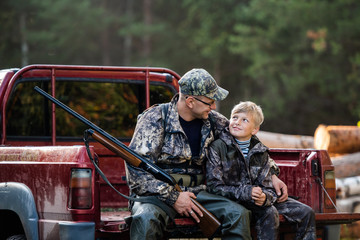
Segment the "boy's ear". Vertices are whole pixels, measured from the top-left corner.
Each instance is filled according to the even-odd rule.
[[[256,135],[258,132],[260,128],[260,126],[256,127],[255,127],[252,132],[252,135]]]

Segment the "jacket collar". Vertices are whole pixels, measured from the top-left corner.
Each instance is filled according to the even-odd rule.
[[[219,138],[221,139],[228,145],[232,145],[237,146],[237,144],[234,137],[230,134],[229,127],[227,127],[220,133]],[[253,135],[251,138],[250,143],[250,147],[252,150],[259,151],[266,151],[269,149],[264,145],[262,144],[256,135]]]

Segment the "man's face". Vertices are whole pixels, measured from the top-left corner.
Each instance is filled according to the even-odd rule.
[[[230,132],[234,137],[240,141],[245,141],[250,139],[252,135],[256,134],[260,128],[255,126],[253,115],[248,113],[242,112],[240,113],[236,113],[232,115],[230,120],[229,127]]]
[[[195,117],[199,119],[208,119],[209,114],[211,110],[215,110],[216,108],[215,100],[202,96],[190,96],[187,98],[191,98],[193,99],[192,103],[194,104],[193,113],[194,117]]]

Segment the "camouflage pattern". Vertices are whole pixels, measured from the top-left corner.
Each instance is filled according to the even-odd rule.
[[[207,162],[207,183],[210,192],[221,195],[240,202],[251,202],[255,204],[251,197],[251,193],[253,186],[260,186],[267,197],[264,206],[271,206],[277,199],[277,195],[273,188],[271,176],[271,166],[267,152],[268,148],[259,141],[256,136],[253,136],[250,142],[250,148],[247,159],[244,158],[240,148],[236,143],[234,138],[230,134],[227,127],[226,130],[220,134],[220,138],[212,143],[209,150],[209,159]]]
[[[156,164],[169,173],[196,175],[199,174],[204,174],[204,165],[209,144],[213,141],[215,137],[224,127],[228,125],[227,119],[222,115],[214,111],[210,112],[209,116],[212,120],[212,127],[209,119],[205,120],[201,131],[202,138],[201,141],[201,148],[199,157],[193,158],[188,140],[180,124],[177,109],[177,102],[180,95],[175,95],[168,107],[167,115],[162,117],[163,113],[161,105],[154,107],[143,113],[139,119],[131,142],[129,147],[152,162]],[[127,179],[131,192],[137,195],[154,195],[166,203],[171,206],[176,202],[179,194],[172,186],[162,181],[156,179],[150,174],[141,169],[127,165]],[[182,191],[190,191],[196,194],[201,191],[206,189],[206,185],[200,185],[186,188],[181,185]],[[214,132],[210,130],[213,128]]]
[[[316,231],[315,214],[312,208],[302,203],[291,198],[290,198],[285,202],[279,203],[275,203],[274,206],[277,210],[279,214],[281,214],[290,222],[297,224],[297,228],[294,232],[296,232],[295,239],[300,240],[316,240]]]
[[[290,222],[297,223],[296,235],[296,239],[316,239],[315,214],[313,210],[308,206],[293,199],[289,198],[286,202],[276,203],[277,197],[275,190],[272,185],[271,173],[271,168],[277,164],[268,156],[268,148],[261,143],[256,136],[253,136],[250,142],[250,149],[246,159],[227,128],[220,134],[220,139],[216,140],[210,145],[209,154],[209,159],[207,162],[207,181],[208,191],[231,199],[243,205],[247,208],[252,211],[256,223],[257,239],[277,239],[279,220],[278,214],[282,214]],[[253,186],[260,186],[266,195],[266,200],[263,206],[257,206],[251,197],[251,193]]]
[[[261,240],[278,239],[279,218],[279,214],[282,214],[289,222],[294,223],[294,231],[295,235],[294,239],[301,240],[316,240],[315,214],[312,209],[308,206],[302,203],[291,198],[288,198],[288,200],[284,202],[280,203],[274,203],[274,205],[266,207],[260,207],[250,203],[243,203],[244,206],[251,210],[253,217],[255,220],[255,227],[257,235],[257,239]]]
[[[185,74],[179,81],[180,88],[180,92],[186,95],[200,96],[204,96],[217,101],[222,100],[226,98],[229,92],[222,88],[217,85],[214,79],[206,70],[202,69],[192,69]]]

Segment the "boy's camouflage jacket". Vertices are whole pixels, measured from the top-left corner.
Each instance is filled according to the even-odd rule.
[[[250,148],[248,155],[245,160],[240,148],[231,134],[227,129],[221,133],[219,139],[215,141],[210,145],[209,152],[209,159],[207,162],[207,182],[208,190],[213,193],[224,196],[241,203],[244,202],[254,202],[251,197],[252,187],[257,186],[261,187],[267,198],[263,206],[270,206],[276,201],[277,196],[272,184],[272,173],[279,174],[279,169],[273,160],[269,157],[268,148],[261,143],[256,136],[251,137]]]
[[[202,129],[202,134],[200,156],[196,158],[192,157],[190,146],[187,138],[180,124],[177,108],[177,103],[179,95],[175,95],[171,102],[168,105],[166,113],[164,113],[162,105],[157,106],[150,108],[140,116],[132,139],[129,147],[141,155],[148,158],[152,162],[156,164],[169,173],[188,174],[203,174],[205,167],[206,151],[209,145],[214,139],[214,134],[216,135],[228,125],[228,120],[222,115],[214,111],[209,114],[209,118],[204,123]],[[141,169],[127,165],[127,179],[131,192],[141,196],[146,195],[154,195],[166,203],[171,206],[176,202],[179,194],[174,188],[168,184],[156,179],[150,174]],[[196,194],[202,190],[206,189],[205,184],[193,187],[182,187],[183,191],[190,191]],[[210,118],[212,119],[210,124]]]

